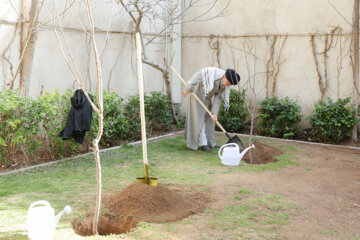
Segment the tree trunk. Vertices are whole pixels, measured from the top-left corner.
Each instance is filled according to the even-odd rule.
[[[26,96],[29,94],[29,90],[31,77],[31,71],[35,46],[36,36],[37,38],[37,33],[33,31],[33,27],[35,26],[38,21],[38,10],[39,12],[38,6],[39,0],[32,0],[29,15],[29,21],[26,33],[26,38],[25,35],[25,30],[26,30],[25,26],[21,26],[21,42],[20,49],[22,58],[21,58],[19,63],[20,67],[20,76],[19,74],[20,80],[19,85],[20,95]],[[22,19],[24,19],[25,13],[22,13]]]
[[[20,18],[22,21],[20,25],[19,40],[20,41],[19,44],[20,45],[19,50],[19,61],[17,69],[15,73],[15,77],[14,77],[13,81],[15,80],[18,72],[20,72],[20,77],[22,74],[22,69],[21,65],[23,53],[26,45],[26,27],[27,23],[23,20],[26,18],[27,8],[26,4],[26,0],[21,0],[19,1],[20,7]],[[22,86],[21,77],[20,78],[19,87],[21,93]]]
[[[251,146],[253,142],[252,137],[253,139],[253,133],[255,118],[257,112],[254,108],[254,111],[250,111],[251,115],[251,125],[249,137],[249,146]],[[253,164],[252,148],[251,147],[249,153],[250,159],[250,163]],[[256,106],[253,107],[256,108]]]
[[[171,112],[172,110],[173,123],[176,124],[178,123],[178,119],[176,114],[176,110],[174,104],[172,100],[171,85],[170,87],[169,76],[169,72],[167,71],[168,72],[163,72],[163,77],[165,82],[166,90],[166,94],[168,98],[171,102],[172,107]]]

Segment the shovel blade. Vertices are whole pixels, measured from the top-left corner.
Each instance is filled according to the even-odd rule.
[[[144,177],[140,178],[137,178],[138,182],[139,182],[152,186],[157,186],[158,184],[158,178]]]
[[[230,138],[229,139],[227,143],[234,143],[238,145],[239,145],[240,151],[243,151],[244,150],[244,146],[240,138],[236,135]]]

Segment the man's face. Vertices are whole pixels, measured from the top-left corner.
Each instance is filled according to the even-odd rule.
[[[232,85],[231,84],[227,79],[226,76],[223,76],[222,80],[222,84],[228,87]]]

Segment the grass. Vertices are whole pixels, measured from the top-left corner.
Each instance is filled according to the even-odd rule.
[[[68,223],[70,219],[81,216],[94,206],[96,195],[96,172],[94,160],[92,155],[61,162],[49,166],[32,169],[24,172],[0,176],[0,239],[27,239],[26,232],[26,216],[29,205],[33,202],[39,200],[46,200],[50,202],[56,213],[63,209],[65,205],[69,205],[76,211],[71,215],[62,218],[57,229],[57,235],[68,237],[63,239],[76,239]],[[180,136],[148,144],[149,173],[151,177],[158,177],[160,183],[193,187],[200,191],[206,191],[217,175],[232,173],[269,171],[270,170],[277,171],[289,164],[297,164],[297,149],[283,146],[284,154],[278,157],[278,162],[265,165],[249,165],[242,161],[239,167],[222,166],[216,150],[211,153],[190,151],[186,147],[184,138]],[[136,177],[143,177],[143,171],[141,146],[126,145],[118,149],[101,153],[102,177],[103,193],[117,193],[136,180]],[[259,226],[262,232],[269,228],[263,226],[286,223],[289,217],[286,213],[279,210],[274,214],[269,214],[272,209],[262,210],[264,206],[271,205],[265,196],[234,206],[230,205],[225,207],[219,212],[212,212],[212,224],[216,225],[221,221],[225,222],[221,228],[231,229],[252,225],[261,218],[263,222],[255,224],[253,231],[257,231]],[[135,231],[126,235],[130,238],[139,239],[167,239],[166,233],[178,231],[176,223],[161,225],[157,224],[141,223]],[[252,191],[245,189],[240,189],[232,198],[234,202],[253,195]],[[117,236],[107,236],[105,237],[96,237],[96,239],[118,239]],[[226,139],[217,135],[217,140],[219,144],[225,143]],[[231,219],[228,214],[236,218],[236,223],[230,223]],[[287,203],[280,198],[275,201],[282,204]],[[148,232],[151,227],[151,234],[144,236],[144,232]],[[88,237],[85,239],[95,239],[95,237]]]
[[[297,209],[296,205],[283,199],[281,195],[266,195],[258,196],[249,190],[242,189],[239,192],[240,194],[244,193],[248,198],[240,202],[240,201],[235,204],[224,206],[221,211],[216,211],[212,209],[208,209],[207,212],[212,214],[213,217],[209,224],[215,229],[225,232],[236,231],[241,232],[241,239],[256,239],[258,237],[265,239],[277,239],[279,236],[275,229],[275,225],[287,225],[290,218],[290,213]],[[257,237],[253,237],[256,232]],[[248,231],[243,231],[245,229]]]

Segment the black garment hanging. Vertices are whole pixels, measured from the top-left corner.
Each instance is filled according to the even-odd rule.
[[[81,89],[77,89],[71,99],[71,108],[67,120],[64,130],[61,131],[59,135],[64,140],[71,139],[69,138],[73,137],[77,143],[82,144],[84,140],[86,132],[90,130],[91,126],[92,114],[92,108],[89,102]],[[93,101],[93,96],[89,94],[90,99]]]

